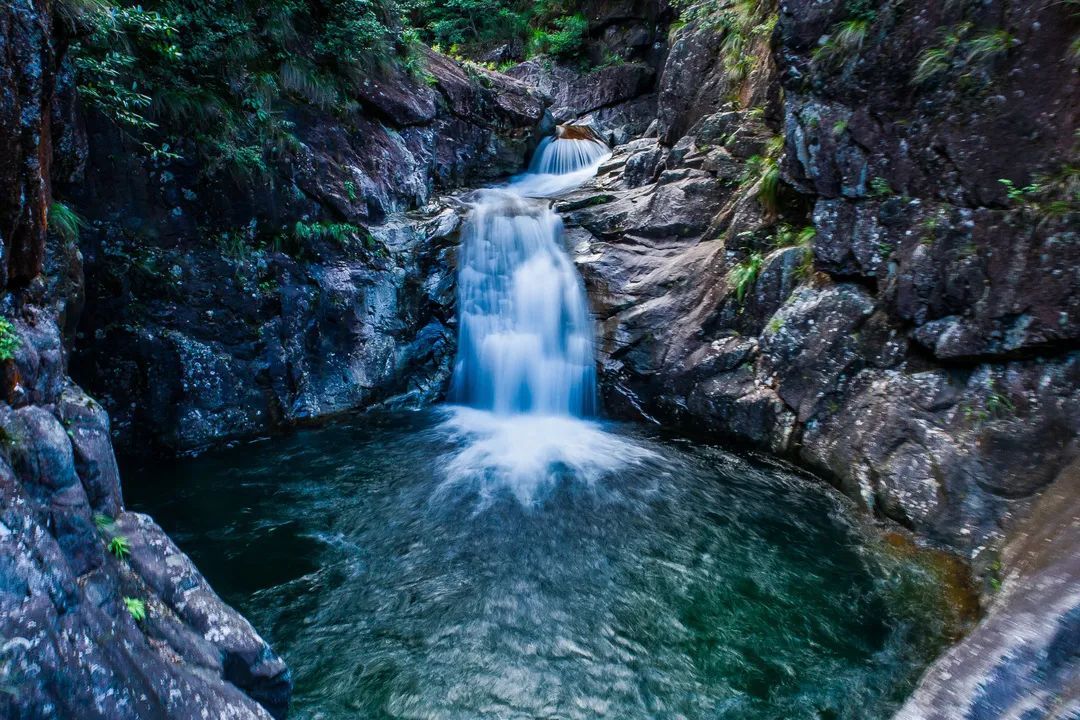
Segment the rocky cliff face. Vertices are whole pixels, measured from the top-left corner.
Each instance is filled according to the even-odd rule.
[[[465,183],[481,184],[523,167],[545,117],[543,96],[510,78],[431,53],[426,58],[429,84],[397,71],[370,79],[358,112],[344,119],[301,105],[287,111],[301,145],[263,181],[237,184],[205,176],[204,169],[183,160],[154,162],[128,146],[112,127],[89,117],[90,149],[84,180],[62,186],[92,226],[83,232],[88,291],[74,372],[110,410],[116,442],[127,452],[187,451],[380,402],[431,402],[441,394],[453,344],[452,257],[444,244],[427,242],[424,232],[401,218],[403,211],[427,203],[434,192]],[[180,156],[194,156],[193,148],[178,147]]]
[[[867,506],[937,541],[972,554],[1000,535],[1002,520],[1049,484],[1077,449],[1077,250],[1073,201],[1064,187],[1058,200],[1009,201],[998,177],[1011,175],[1022,185],[1041,172],[1049,194],[1073,140],[1075,73],[1064,74],[1057,93],[1034,105],[1016,90],[961,89],[911,84],[920,49],[936,41],[942,24],[964,21],[881,9],[867,31],[866,49],[826,66],[814,49],[844,14],[817,4],[781,15],[774,59],[765,48],[752,73],[735,79],[721,61],[701,80],[687,67],[722,44],[713,30],[690,26],[678,32],[660,80],[659,137],[622,145],[593,187],[564,203],[582,269],[591,285],[601,323],[609,407],[710,429],[799,457],[824,471]],[[1067,51],[1064,33],[1036,41],[1023,33],[1071,21],[1051,5],[997,16],[1008,21],[1009,63],[995,70],[1015,82]],[[1021,163],[1008,166],[997,148],[1011,143],[1012,128],[1030,126]],[[947,149],[955,140],[956,106],[969,103],[963,151]],[[700,87],[728,101],[709,105],[701,99]],[[873,39],[897,36],[897,48]]]
[[[0,162],[0,240],[4,262],[0,278],[0,311],[6,321],[0,332],[5,350],[0,415],[0,688],[0,716],[7,718],[266,718],[284,715],[292,687],[288,670],[250,625],[216,596],[190,562],[149,518],[124,510],[106,411],[68,378],[65,333],[72,328],[82,298],[79,250],[46,232],[46,222],[51,193],[50,170],[62,173],[78,159],[67,152],[77,149],[62,117],[73,101],[61,67],[63,39],[53,33],[49,1],[19,0],[0,9],[0,145],[11,150]]]

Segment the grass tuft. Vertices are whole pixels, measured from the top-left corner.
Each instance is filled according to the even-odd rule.
[[[78,241],[81,229],[86,226],[85,221],[74,211],[62,202],[54,201],[49,207],[47,219],[47,227],[68,243],[73,243]]]

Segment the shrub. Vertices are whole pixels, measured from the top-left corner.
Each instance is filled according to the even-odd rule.
[[[194,140],[208,175],[224,173],[241,183],[266,176],[268,163],[274,157],[298,146],[280,106],[288,99],[345,112],[352,106],[348,95],[382,62],[403,62],[412,46],[403,39],[396,4],[366,0],[291,0],[269,4],[252,0],[151,0],[146,7],[122,5],[118,0],[66,0],[64,16],[76,29],[72,51],[80,92],[85,101],[133,136],[157,159],[176,158],[177,138]]]
[[[542,52],[547,52],[557,56],[566,58],[576,56],[582,49],[588,29],[588,22],[583,14],[559,17],[552,21],[553,31],[537,30],[533,37],[534,47]]]

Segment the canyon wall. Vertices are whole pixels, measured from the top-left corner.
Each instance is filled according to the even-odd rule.
[[[0,282],[0,310],[7,322],[0,332],[4,347],[2,395],[0,399],[0,689],[0,716],[7,718],[251,718],[283,717],[291,691],[291,678],[284,664],[243,618],[217,598],[191,563],[148,517],[124,510],[106,411],[67,376],[67,339],[76,321],[83,291],[79,249],[47,232],[52,174],[78,163],[79,144],[65,123],[74,98],[63,60],[64,37],[53,32],[51,4],[46,0],[16,0],[0,12],[0,146],[10,150],[0,162],[0,243],[3,259]]]

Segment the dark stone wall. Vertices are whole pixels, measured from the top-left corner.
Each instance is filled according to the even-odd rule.
[[[289,670],[247,622],[216,596],[192,564],[148,517],[125,511],[106,411],[67,377],[68,345],[82,302],[82,270],[78,249],[46,230],[52,173],[76,172],[83,150],[72,113],[74,98],[69,72],[63,65],[62,38],[53,32],[51,3],[17,0],[0,10],[0,145],[6,149],[0,161],[0,313],[9,324],[4,333],[15,343],[9,359],[0,360],[0,688],[0,718],[122,718],[284,717],[291,691]],[[126,600],[141,602],[146,617],[138,621],[125,605]],[[124,557],[108,552],[109,543],[122,537]]]

